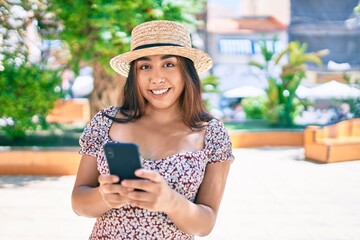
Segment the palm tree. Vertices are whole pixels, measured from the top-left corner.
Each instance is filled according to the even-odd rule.
[[[323,50],[312,53],[306,53],[307,46],[306,43],[301,44],[297,41],[289,42],[286,48],[276,57],[274,53],[274,43],[271,49],[268,47],[265,40],[259,42],[264,63],[255,62],[251,61],[249,64],[257,67],[264,71],[268,83],[268,87],[266,90],[267,96],[265,118],[270,124],[280,126],[286,127],[294,125],[294,118],[299,112],[301,105],[296,96],[296,91],[302,81],[306,75],[306,63],[311,62],[320,65],[322,64],[320,57],[328,54],[328,50]],[[280,67],[280,62],[286,55],[288,58],[287,63],[281,66],[281,72],[279,76],[276,76],[271,67],[272,63],[276,67]]]

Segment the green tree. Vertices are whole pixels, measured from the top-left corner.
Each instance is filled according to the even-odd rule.
[[[29,48],[29,39],[27,42],[28,27],[37,27],[38,33],[41,35],[54,31],[56,27],[47,15],[47,0],[18,1],[0,0],[0,30],[1,34],[0,39],[0,66],[3,59],[5,59],[6,54],[8,60],[9,58],[16,59],[16,62],[22,61],[23,62],[28,60]],[[39,59],[39,62],[44,59]]]
[[[307,46],[306,43],[301,44],[296,41],[289,42],[286,48],[277,56],[275,56],[274,45],[270,49],[265,40],[259,42],[263,58],[263,62],[250,62],[250,64],[263,70],[268,81],[268,87],[266,90],[267,95],[265,117],[270,124],[281,126],[292,126],[294,123],[294,118],[299,112],[301,105],[296,95],[296,91],[302,81],[306,75],[306,63],[311,62],[321,65],[322,62],[320,57],[328,54],[328,50],[323,50],[313,53],[306,53]],[[277,76],[273,70],[277,68],[281,68],[280,76]],[[287,55],[287,63],[281,66],[281,60]]]
[[[6,58],[3,63],[5,69],[0,72],[0,88],[2,92],[0,95],[0,130],[3,130],[9,137],[16,138],[21,138],[25,136],[27,130],[35,130],[39,126],[46,127],[46,123],[45,119],[50,109],[53,108],[55,100],[61,97],[60,84],[61,80],[60,76],[56,70],[49,70],[38,64],[23,63],[19,65],[15,64],[12,59]]]
[[[31,59],[30,54],[30,49],[33,44],[42,44],[39,42],[31,42],[29,35],[29,30],[37,29],[40,35],[53,29],[53,25],[48,20],[46,12],[47,4],[47,0],[17,1],[12,1],[0,0],[0,87],[1,91],[0,98],[0,130],[10,137],[19,138],[24,137],[27,130],[34,129],[39,126],[46,127],[45,117],[50,109],[53,108],[55,100],[61,97],[61,90],[53,91],[60,83],[61,79],[57,70],[49,69],[43,58],[39,57]]]
[[[79,62],[83,61],[87,63],[93,68],[94,86],[94,90],[90,98],[91,110],[92,115],[99,110],[108,105],[119,105],[121,101],[119,92],[122,90],[124,82],[123,78],[112,71],[109,66],[109,60],[114,56],[129,50],[130,34],[133,27],[145,21],[163,19],[172,20],[184,23],[189,23],[193,26],[200,23],[196,20],[196,14],[202,10],[204,5],[204,1],[188,0],[190,1],[144,0],[135,1],[133,0],[63,0],[50,0],[50,9],[61,22],[62,29],[59,38],[65,41],[72,54],[72,62],[73,66],[78,66]]]
[[[220,81],[218,77],[210,74],[206,76],[201,79],[201,82],[203,97],[204,102],[208,110],[210,111],[213,106],[212,107],[211,100],[211,94],[217,94],[220,92],[218,88],[220,83]]]

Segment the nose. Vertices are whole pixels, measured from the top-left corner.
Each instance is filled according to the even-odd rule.
[[[153,84],[159,85],[164,83],[165,81],[165,76],[163,75],[161,70],[159,70],[153,69],[153,70],[150,81],[151,81],[152,85]]]
[[[153,84],[160,85],[164,83],[165,81],[165,79],[163,78],[153,78],[151,82]]]

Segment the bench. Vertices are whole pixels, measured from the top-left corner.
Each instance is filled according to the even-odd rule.
[[[347,161],[352,160],[360,160],[360,118],[355,118],[325,126],[307,126],[304,131],[304,143],[305,159],[326,163]]]

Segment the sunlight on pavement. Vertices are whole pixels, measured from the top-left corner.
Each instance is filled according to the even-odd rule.
[[[222,203],[215,228],[209,236],[195,239],[220,240],[235,240],[239,239],[250,240],[300,240],[315,239],[328,240],[332,239],[345,240],[360,240],[360,181],[360,161],[355,161],[327,164],[321,164],[309,161],[303,160],[303,148],[272,147],[264,148],[234,149],[236,159],[232,165]],[[6,240],[17,240],[21,239],[40,240],[88,239],[95,219],[77,216],[72,210],[70,197],[75,176],[55,177],[19,176],[0,176],[0,238]]]

